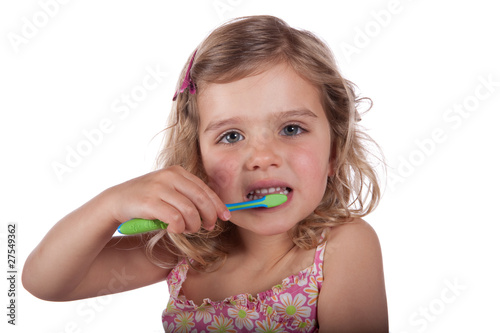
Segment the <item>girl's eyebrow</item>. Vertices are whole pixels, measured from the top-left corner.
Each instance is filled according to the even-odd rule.
[[[213,121],[208,124],[204,131],[204,133],[211,131],[215,131],[223,127],[237,123],[241,122],[243,118],[237,117],[233,117],[225,119]]]
[[[299,109],[295,110],[292,110],[280,112],[272,116],[277,119],[296,118],[306,117],[313,118],[318,118],[318,116],[313,112],[307,109]]]
[[[308,117],[309,118],[318,118],[318,116],[313,112],[307,109],[299,109],[297,110],[290,110],[276,113],[272,115],[272,118],[277,119],[300,118]],[[234,124],[243,122],[245,120],[240,117],[233,117],[225,119],[210,122],[205,129],[204,132],[215,131],[223,127],[229,126]]]

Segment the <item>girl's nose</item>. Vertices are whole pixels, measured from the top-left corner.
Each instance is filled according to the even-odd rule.
[[[248,149],[248,153],[246,163],[246,168],[249,170],[261,170],[266,171],[270,167],[279,167],[282,163],[282,159],[278,149],[277,143],[272,141],[269,137],[268,140],[255,140],[258,141],[249,145],[246,149]]]

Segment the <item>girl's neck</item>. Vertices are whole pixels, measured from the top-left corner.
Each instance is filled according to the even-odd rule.
[[[238,245],[233,254],[243,261],[248,265],[265,270],[273,267],[295,248],[295,245],[287,233],[270,236],[263,236],[238,227],[235,233],[238,240]]]

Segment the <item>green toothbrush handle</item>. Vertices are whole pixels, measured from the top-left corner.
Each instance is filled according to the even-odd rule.
[[[133,235],[167,228],[168,224],[156,219],[157,220],[150,220],[137,218],[125,222],[121,224],[118,228],[118,232],[125,235]]]

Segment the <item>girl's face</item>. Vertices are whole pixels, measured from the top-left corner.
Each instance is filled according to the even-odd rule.
[[[320,101],[320,94],[314,86],[297,75],[292,68],[283,63],[272,67],[263,73],[226,84],[207,84],[198,97],[200,116],[199,140],[203,165],[209,180],[209,184],[225,203],[233,203],[255,199],[273,191],[287,194],[288,199],[285,204],[272,208],[258,208],[232,212],[232,222],[241,227],[263,235],[272,235],[285,232],[314,211],[321,201],[325,191],[328,176],[333,174],[333,162],[330,158],[331,154],[329,125]]]

